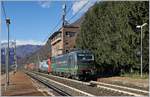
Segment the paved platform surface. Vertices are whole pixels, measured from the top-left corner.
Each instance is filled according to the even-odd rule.
[[[20,71],[18,71],[18,72],[14,74],[10,74],[10,83],[8,87],[6,88],[6,92],[5,90],[5,86],[4,81],[5,83],[5,78],[1,79],[1,95],[4,96],[45,96],[42,92],[38,91],[38,89],[36,88],[32,79],[24,73]]]
[[[96,81],[104,82],[113,83],[117,83],[128,86],[134,86],[143,88],[147,90],[149,89],[149,79],[135,79],[127,77],[110,77],[106,78],[100,78]]]

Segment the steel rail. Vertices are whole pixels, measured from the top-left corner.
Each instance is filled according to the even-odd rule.
[[[37,77],[37,76],[41,76],[41,79],[45,79],[46,80],[56,84],[57,85],[63,86],[63,87],[68,89],[68,91],[72,91],[72,92],[69,92],[70,94],[72,94],[72,92],[74,92],[74,94],[73,95],[78,95],[78,96],[80,95],[80,96],[82,95],[82,96],[84,95],[84,96],[86,95],[86,96],[96,96],[87,92],[85,92],[79,89],[76,89],[77,88],[72,87],[65,84],[64,84],[60,82],[57,82],[57,81],[48,78],[46,75],[45,76],[38,73],[36,73],[34,72],[34,73],[31,72],[28,72],[34,74],[34,77],[35,75],[38,75],[36,76]],[[53,84],[53,85],[55,85]],[[75,93],[75,92],[77,92]]]
[[[45,77],[50,78],[47,76],[52,76],[62,80],[72,81],[71,82],[83,84],[89,86],[94,86],[92,87],[98,86],[96,87],[101,88],[116,92],[119,92],[125,94],[137,96],[143,96],[145,95],[149,92],[147,91],[146,91],[138,89],[134,88],[136,89],[127,87],[116,85],[110,84],[99,82],[92,81],[88,82],[77,81],[72,79],[65,78],[51,75],[43,74],[45,73],[33,72],[35,73]],[[131,90],[132,91],[127,91],[127,90]],[[132,92],[135,91],[136,91],[136,93]],[[146,94],[142,94],[145,93],[146,93]],[[120,89],[117,89],[118,88]]]
[[[26,72],[26,74],[34,79],[35,79],[43,84],[49,88],[53,89],[54,91],[58,93],[62,96],[71,96],[71,95],[62,90],[61,90],[50,84],[45,80],[41,79],[38,75],[34,76],[33,74]]]

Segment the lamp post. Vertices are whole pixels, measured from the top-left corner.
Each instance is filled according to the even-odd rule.
[[[16,48],[16,39],[15,41],[14,44],[15,42],[14,53],[14,61],[15,69],[15,73],[17,70],[17,61]]]
[[[146,23],[145,23],[141,25],[137,25],[136,28],[140,28],[141,30],[141,78],[142,76],[142,55],[143,57],[142,52],[142,28],[148,24]]]
[[[6,84],[8,87],[9,83],[9,31],[10,19],[8,18],[6,18],[7,29],[8,33],[8,44],[7,53],[7,57],[6,70]]]

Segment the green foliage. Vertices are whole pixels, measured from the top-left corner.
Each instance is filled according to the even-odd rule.
[[[130,1],[123,1],[119,2],[113,1],[104,1],[96,4],[86,13],[84,22],[82,23],[81,27],[81,31],[78,35],[76,42],[78,44],[76,44],[78,48],[87,49],[91,50],[94,54],[96,63],[103,68],[110,68],[113,64],[113,68],[123,68],[128,67],[127,70],[131,67],[138,69],[140,68],[140,57],[138,57],[137,52],[140,51],[140,29],[136,29],[136,25],[141,25],[146,22],[147,23],[149,23],[149,8],[148,4],[150,4],[146,1],[138,1],[134,2]],[[145,69],[147,72],[148,64],[148,53],[149,55],[148,48],[148,37],[149,33],[148,30],[148,26],[143,27],[143,56],[144,60],[143,65],[144,65],[146,69]]]
[[[130,74],[132,73],[127,73],[120,75],[123,77],[127,77],[135,79],[148,79],[149,78],[149,74],[145,73],[144,73],[141,78],[141,74],[140,76],[138,72],[134,73]]]

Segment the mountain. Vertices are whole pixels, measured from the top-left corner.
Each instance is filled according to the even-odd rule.
[[[40,49],[42,46],[40,45],[19,45],[21,46],[17,46],[16,51],[17,56],[23,58],[24,58],[31,55],[33,53]]]
[[[25,57],[29,56],[34,53],[42,47],[42,45],[20,45],[16,47],[16,53],[18,61],[21,59],[25,58]],[[2,43],[1,46],[1,61],[3,65],[5,62],[5,49],[3,49],[7,47],[7,44],[6,43]],[[10,45],[10,50],[13,49],[13,46]],[[10,52],[13,53],[14,53],[14,51]]]
[[[50,40],[48,40],[46,44],[41,47],[40,49],[33,53],[29,56],[28,56],[22,60],[21,61],[20,63],[23,64],[32,63],[32,62],[36,63],[38,58],[41,60],[49,58],[51,54],[50,55],[51,51],[51,46],[48,44],[50,44]]]

